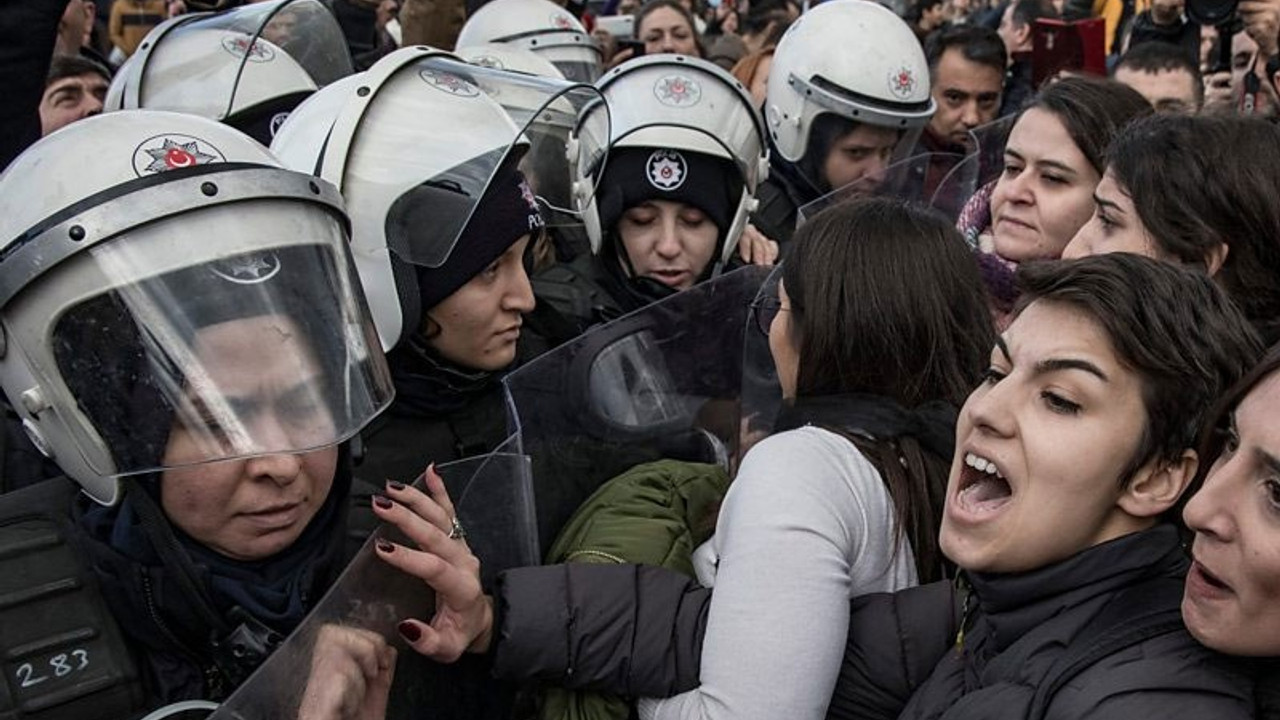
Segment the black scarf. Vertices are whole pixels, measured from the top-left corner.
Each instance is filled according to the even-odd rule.
[[[945,460],[950,460],[954,454],[955,428],[958,413],[955,407],[943,401],[928,402],[908,411],[891,398],[872,394],[852,393],[817,397],[801,397],[783,407],[778,418],[776,432],[808,425],[823,427],[845,434],[865,436],[877,440],[889,440],[903,436],[913,437],[928,451]]]
[[[279,554],[260,561],[236,561],[210,550],[172,526],[167,527],[193,573],[200,597],[196,598],[176,580],[175,560],[157,547],[143,519],[148,514],[142,504],[160,505],[153,497],[156,479],[133,480],[121,503],[113,507],[90,505],[82,499],[76,509],[86,548],[112,612],[132,641],[153,651],[184,658],[201,666],[199,672],[217,665],[225,685],[211,688],[191,688],[191,677],[153,679],[155,693],[167,702],[196,694],[218,696],[233,689],[303,619],[343,569],[347,501],[351,480],[349,455],[344,444],[329,497],[296,542]],[[269,640],[262,656],[247,663],[226,660],[216,646],[229,646],[229,635],[244,627]],[[219,619],[213,624],[200,608],[210,606]]]
[[[430,348],[426,339],[414,334],[388,354],[387,358],[397,395],[394,405],[394,412],[413,416],[435,418],[452,413],[466,406],[480,396],[491,390],[507,370],[492,372],[464,368],[441,357]]]

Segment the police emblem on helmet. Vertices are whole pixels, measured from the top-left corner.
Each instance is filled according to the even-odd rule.
[[[238,256],[213,263],[209,268],[212,273],[221,278],[236,284],[249,285],[265,282],[275,276],[281,269],[280,259],[274,253],[263,252]]]
[[[897,70],[890,73],[888,79],[889,89],[896,96],[903,99],[909,98],[914,91],[916,86],[916,80],[913,72],[909,67],[902,66]]]
[[[176,134],[155,136],[143,141],[135,150],[133,161],[133,168],[139,177],[146,175],[216,162],[225,162],[225,157],[218,149],[206,142],[194,137]]]
[[[461,97],[476,97],[480,94],[480,90],[470,82],[453,74],[429,69],[419,71],[419,76],[429,85],[449,94]]]
[[[678,107],[689,107],[695,105],[700,101],[701,93],[700,85],[692,79],[681,75],[670,75],[661,78],[654,84],[654,93],[659,102],[669,106]]]
[[[288,118],[290,114],[289,112],[280,112],[273,115],[269,123],[269,131],[272,138],[277,134],[280,128]]]
[[[687,163],[679,152],[671,150],[656,150],[649,158],[646,164],[648,179],[653,186],[664,191],[672,191],[679,188],[684,182],[687,176]]]
[[[570,30],[574,29],[574,23],[568,16],[562,13],[553,13],[550,17],[550,22],[553,27],[560,30]]]
[[[245,58],[252,62],[264,63],[273,60],[276,52],[266,43],[255,39],[248,35],[243,34],[227,35],[222,40],[222,48],[236,57]]]

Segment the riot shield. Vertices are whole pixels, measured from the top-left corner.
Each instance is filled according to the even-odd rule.
[[[998,178],[1004,166],[1004,149],[1010,132],[1019,115],[1009,115],[974,129],[970,134],[970,146],[974,148],[977,166],[974,170],[975,176],[975,187],[979,188]]]
[[[968,160],[970,156],[950,153],[928,153],[905,159],[889,166],[882,174],[865,177],[829,193],[801,207],[798,211],[798,226],[824,209],[849,201],[866,197],[888,197],[917,203],[933,207],[954,220],[974,188],[974,173],[976,166]]]
[[[388,565],[374,554],[374,540],[384,537],[403,542],[394,528],[383,526],[376,531],[310,615],[230,698],[210,717],[216,720],[277,720],[299,717],[299,708],[341,679],[343,633],[370,632],[382,637],[398,651],[386,715],[389,719],[457,716],[456,708],[440,707],[441,698],[449,698],[453,688],[439,687],[445,676],[438,665],[417,654],[400,639],[396,625],[405,618],[430,619],[434,606],[434,594],[422,581]],[[502,569],[538,563],[528,458],[515,452],[517,444],[513,438],[492,454],[438,466],[467,534],[467,543],[482,563],[482,575],[487,587]]]
[[[728,465],[739,444],[743,333],[756,293],[769,270],[750,266],[706,282],[599,327],[520,368],[505,378],[510,427],[519,436],[523,452],[532,459],[539,545],[546,550],[573,512],[605,481],[641,463],[665,458]]]
[[[740,434],[731,465],[731,476],[735,474],[742,458],[752,446],[770,435],[774,430],[777,416],[782,406],[782,392],[769,344],[768,334],[770,326],[779,306],[779,285],[782,275],[782,265],[773,269],[760,285],[751,304],[751,314],[744,329],[742,343],[742,374]]]

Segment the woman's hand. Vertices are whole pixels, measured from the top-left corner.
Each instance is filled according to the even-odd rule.
[[[310,675],[299,707],[298,720],[383,720],[396,667],[396,650],[378,634],[367,630],[337,625],[324,625],[317,636],[312,655]]]
[[[1266,58],[1276,54],[1280,49],[1278,42],[1278,34],[1280,34],[1280,0],[1240,0],[1237,9],[1240,18],[1248,35],[1258,44],[1261,55]]]
[[[747,224],[740,239],[738,249],[741,259],[748,263],[766,267],[774,265],[779,255],[779,246],[777,242],[768,238],[751,224]]]
[[[489,646],[493,620],[492,599],[483,594],[480,581],[480,562],[470,551],[464,538],[456,536],[456,512],[440,477],[431,466],[425,472],[426,485],[430,496],[402,483],[388,482],[387,489],[388,497],[375,497],[373,505],[376,513],[383,521],[393,524],[417,545],[416,549],[379,539],[376,545],[377,553],[383,560],[405,572],[421,579],[436,592],[436,611],[429,623],[411,618],[400,622],[399,630],[406,642],[421,654],[441,662],[454,662],[465,652],[486,652]]]

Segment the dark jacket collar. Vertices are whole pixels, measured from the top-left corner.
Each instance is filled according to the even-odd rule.
[[[1024,573],[1012,574],[968,573],[968,579],[982,612],[982,619],[994,643],[992,650],[999,652],[1037,626],[1069,609],[1150,578],[1184,576],[1188,565],[1174,525],[1162,524],[1151,529],[1129,535],[1095,546],[1053,565]]]

